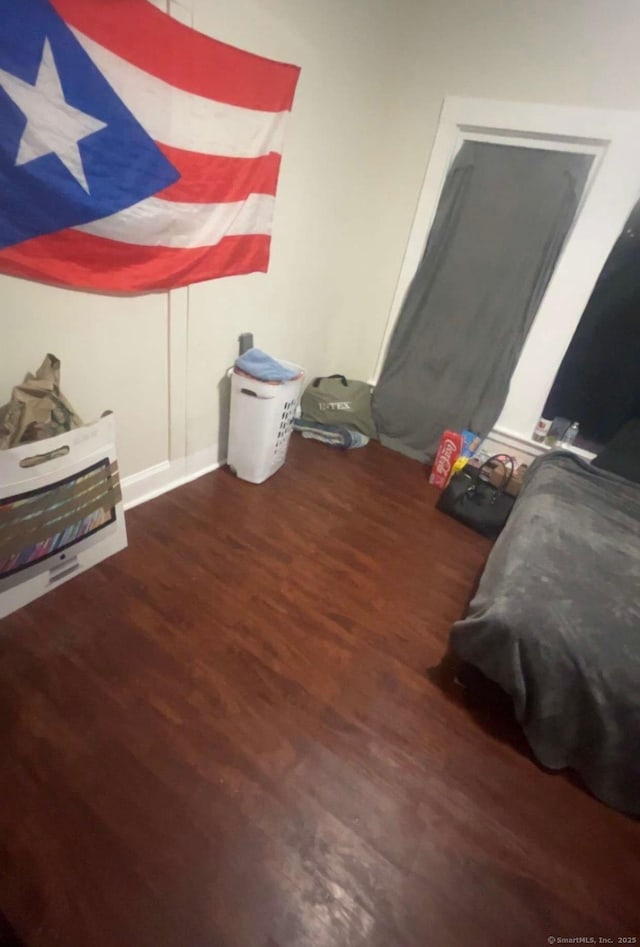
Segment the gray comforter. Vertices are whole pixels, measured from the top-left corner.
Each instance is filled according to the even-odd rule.
[[[492,551],[466,618],[455,624],[450,637],[454,652],[500,685],[513,699],[515,712],[539,761],[551,769],[570,767],[578,772],[592,792],[609,805],[638,816],[640,809],[640,486],[595,468],[566,452],[554,452],[535,461],[509,520]]]

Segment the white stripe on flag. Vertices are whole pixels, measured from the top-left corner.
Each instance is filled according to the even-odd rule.
[[[73,28],[75,36],[117,94],[151,137],[157,142],[190,151],[232,157],[256,157],[273,152],[282,152],[285,125],[288,112],[267,112],[230,105],[180,90],[142,70],[103,47]]]
[[[189,248],[215,245],[226,236],[233,236],[249,234],[271,234],[274,200],[272,195],[252,194],[246,201],[214,204],[181,203],[165,201],[152,197],[113,215],[79,226],[73,229],[89,234],[125,243],[144,246],[159,246],[175,248]]]

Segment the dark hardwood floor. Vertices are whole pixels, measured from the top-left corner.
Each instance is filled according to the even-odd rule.
[[[263,486],[247,485],[223,469],[129,513],[129,549],[0,624],[0,911],[27,947],[508,947],[545,945],[550,937],[640,937],[640,823],[608,809],[563,774],[548,774],[535,764],[504,703],[468,694],[431,671],[444,655],[450,625],[461,615],[490,547],[487,541],[434,510],[436,496],[419,465],[374,445],[347,454],[294,438],[287,466]]]

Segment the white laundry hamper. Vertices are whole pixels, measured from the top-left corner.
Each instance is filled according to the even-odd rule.
[[[271,384],[231,371],[230,419],[227,463],[240,479],[257,484],[262,483],[271,476],[284,464],[304,377],[303,369],[295,364],[279,359],[285,367],[300,372],[299,378],[277,384]]]

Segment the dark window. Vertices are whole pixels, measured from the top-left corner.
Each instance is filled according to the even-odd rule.
[[[596,452],[613,437],[626,421],[640,417],[640,205],[639,201],[612,250],[598,280],[558,372],[545,406],[544,417],[552,419],[558,415],[580,423],[579,445]]]

